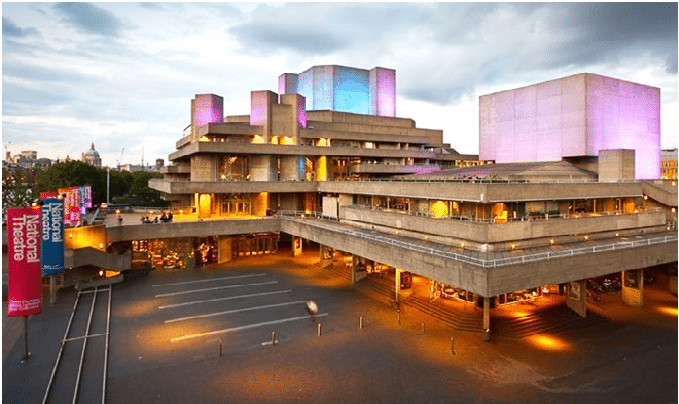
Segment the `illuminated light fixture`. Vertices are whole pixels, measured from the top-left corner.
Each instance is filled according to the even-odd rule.
[[[587,236],[584,236],[585,241],[586,240],[589,240],[589,236],[585,235]]]
[[[676,212],[676,208],[673,207],[671,210],[672,213],[675,213]]]
[[[206,136],[202,136],[199,140],[199,141],[204,142],[208,142],[211,140]]]
[[[516,244],[513,243],[510,245],[512,250],[516,249]]]
[[[550,239],[550,244],[554,245],[553,244],[555,243],[555,240],[554,239]]]
[[[460,245],[461,248],[464,248],[465,244],[463,241]]]
[[[99,246],[99,248],[103,248],[103,243],[100,243]]]
[[[619,233],[615,233],[615,236],[618,237],[619,235]]]
[[[73,238],[73,234],[71,234],[73,233],[69,234],[69,238]]]
[[[99,276],[103,276],[104,275],[104,271],[102,270],[99,271]]]
[[[205,200],[205,195],[204,194],[200,196],[200,200],[203,201]]]
[[[259,135],[254,135],[252,141],[253,144],[261,144],[265,143],[264,138],[263,136]]]
[[[646,196],[645,194],[643,198],[645,199],[643,200],[645,200],[649,199],[648,198],[647,194]]]
[[[183,214],[183,209],[180,209],[179,213],[180,211],[180,214]]]
[[[226,178],[226,175],[224,174],[223,174],[219,177],[223,180],[227,179]]]

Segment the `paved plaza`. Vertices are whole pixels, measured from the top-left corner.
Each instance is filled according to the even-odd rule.
[[[584,328],[520,338],[493,337],[492,342],[482,342],[480,333],[456,331],[412,307],[402,306],[401,320],[386,299],[360,284],[354,286],[334,272],[316,267],[318,252],[310,252],[294,259],[287,253],[238,258],[233,263],[190,270],[160,271],[113,287],[106,402],[113,403],[289,403],[577,403],[677,403],[677,298],[659,288],[647,288],[645,308],[626,307],[610,299],[596,313],[612,320]],[[54,306],[45,301],[44,313],[29,319],[29,345],[32,355],[26,364],[21,364],[23,319],[3,319],[3,403],[41,403],[76,294],[73,290],[63,290]],[[306,312],[306,300],[316,300],[320,308],[314,322]]]

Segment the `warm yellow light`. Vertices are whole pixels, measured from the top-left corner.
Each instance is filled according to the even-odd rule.
[[[678,316],[678,311],[677,307],[657,307],[656,310],[664,314],[676,317]]]
[[[205,195],[201,195],[200,198],[201,201],[204,201],[206,196]]]
[[[550,244],[554,244],[555,242],[555,240],[554,239],[550,239]]]
[[[648,198],[648,196],[646,195],[644,195],[644,200],[647,200]]]
[[[585,240],[589,240],[589,236],[584,236],[584,238]]]
[[[204,142],[208,142],[211,140],[206,136],[202,136],[199,140],[199,141]]]
[[[463,241],[460,245],[461,248],[464,248],[465,244]]]
[[[103,243],[100,243],[99,246],[100,249],[103,248]]]
[[[511,249],[514,250],[516,248],[516,244],[512,243],[511,245]]]
[[[615,233],[615,236],[618,237],[619,235],[619,233]]]
[[[260,144],[265,143],[263,136],[259,135],[254,135],[252,141],[253,144]]]
[[[103,276],[104,275],[104,271],[102,270],[99,271],[99,276]]]
[[[433,203],[430,208],[430,215],[435,218],[439,218],[444,217],[448,215],[448,205],[446,202],[442,201],[438,201],[434,203]]]
[[[73,234],[69,234],[69,238],[73,238]]]
[[[292,137],[287,136],[283,136],[282,139],[279,139],[279,144],[286,145],[290,145],[294,144],[294,141]]]
[[[554,351],[562,351],[566,350],[570,348],[570,344],[563,340],[557,337],[552,335],[539,334],[527,338],[529,342],[530,342],[539,349]]]
[[[672,213],[675,213],[676,212],[676,208],[673,207],[671,210]]]
[[[120,210],[116,210],[116,214],[120,214]]]

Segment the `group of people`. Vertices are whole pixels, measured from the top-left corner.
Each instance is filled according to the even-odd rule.
[[[159,219],[157,216],[155,217],[152,221],[149,216],[142,216],[141,221],[143,223],[150,223],[167,222],[172,221],[174,215],[170,212],[163,212]]]

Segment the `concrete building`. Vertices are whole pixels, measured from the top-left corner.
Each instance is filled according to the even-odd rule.
[[[634,150],[636,156],[635,179],[660,179],[660,89],[649,86],[589,73],[582,73],[524,87],[481,96],[479,100],[479,156],[483,159],[504,163],[544,161],[553,161],[570,158],[595,164],[601,150],[616,149]]]
[[[413,119],[380,115],[381,100],[369,114],[333,110],[337,104],[323,104],[323,110],[307,109],[307,99],[299,94],[252,91],[249,115],[224,116],[222,96],[199,93],[191,103],[191,123],[169,158],[171,165],[164,167],[165,178],[148,181],[171,202],[172,221],[150,225],[136,222],[100,227],[97,234],[71,238],[86,243],[80,246],[71,241],[74,251],[86,248],[89,240],[96,240],[91,255],[129,253],[129,263],[149,261],[156,268],[188,267],[203,262],[225,262],[243,256],[269,253],[278,250],[280,240],[289,240],[293,256],[311,243],[318,249],[320,266],[332,265],[336,253],[348,254],[352,281],[357,282],[379,268],[390,268],[394,281],[394,300],[400,300],[402,274],[408,272],[435,285],[447,285],[464,292],[465,299],[483,308],[483,336],[489,336],[491,304],[504,304],[514,292],[555,287],[568,291],[568,305],[583,317],[587,314],[586,279],[614,273],[624,274],[623,299],[630,305],[643,305],[643,269],[677,261],[676,209],[677,195],[676,182],[637,180],[639,172],[649,173],[645,164],[639,164],[639,150],[605,142],[595,147],[572,145],[574,159],[562,159],[562,148],[549,155],[551,160],[534,159],[526,163],[482,164],[501,157],[490,153],[480,157],[459,154],[443,141],[442,130],[418,128]],[[304,73],[324,72],[335,80],[343,80],[336,67],[315,67]],[[542,103],[561,102],[556,99],[533,96],[532,103],[542,110]],[[493,132],[484,127],[481,137],[500,145]],[[587,142],[587,133],[582,127],[576,140]],[[583,86],[590,81],[588,76],[575,76]],[[283,75],[286,90],[293,78]],[[588,159],[596,149],[596,165]],[[489,109],[482,107],[482,122]]]
[[[665,149],[661,151],[661,179],[677,180],[677,148],[672,149]]]

